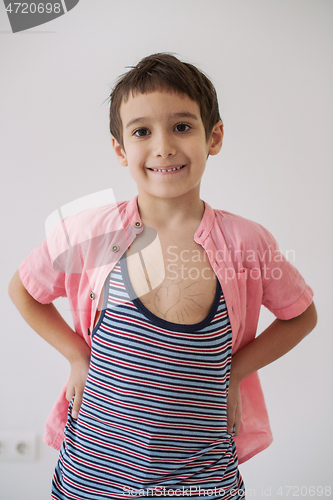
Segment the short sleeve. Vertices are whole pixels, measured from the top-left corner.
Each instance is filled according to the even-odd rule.
[[[66,276],[64,272],[59,272],[54,265],[54,259],[51,258],[52,249],[59,248],[63,243],[64,236],[61,233],[61,228],[56,227],[42,243],[34,249],[22,263],[19,268],[19,275],[24,286],[29,293],[34,299],[43,304],[47,304],[59,297],[66,296],[66,291],[65,280]]]
[[[278,318],[283,320],[287,320],[297,316],[304,312],[311,303],[313,296],[313,292],[296,268],[288,261],[279,249],[277,242],[271,234],[262,227],[262,231],[260,249],[261,253],[261,257],[260,261],[262,265],[263,295],[262,304],[266,307]]]

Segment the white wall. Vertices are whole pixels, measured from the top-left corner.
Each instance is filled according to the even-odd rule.
[[[12,34],[2,1],[0,5],[1,109],[1,212],[2,226],[1,265],[1,301],[2,335],[0,357],[1,385],[0,431],[33,431],[42,436],[45,419],[68,374],[68,363],[24,324],[7,296],[7,284],[21,261],[44,238],[44,220],[54,209],[81,196],[111,187],[118,201],[131,198],[137,191],[127,171],[118,165],[111,149],[108,127],[108,106],[103,104],[116,77],[141,58],[153,52],[170,51],[197,65],[211,77],[217,88],[225,130],[224,148],[218,157],[209,159],[202,189],[202,197],[215,207],[235,212],[262,223],[276,236],[283,251],[295,250],[295,263],[314,290],[319,319],[318,327],[300,346],[277,362],[260,371],[275,439],[271,447],[241,467],[250,498],[264,498],[262,488],[274,498],[285,498],[288,485],[293,487],[289,495],[297,493],[297,487],[332,486],[332,382],[331,357],[332,339],[330,313],[333,297],[329,280],[332,276],[332,98],[333,78],[332,55],[332,25],[333,3],[329,0],[129,0],[82,0],[72,11],[54,21],[26,32]],[[39,460],[28,464],[0,463],[0,495],[3,500],[44,500],[49,497],[49,485],[58,453],[40,443]],[[70,322],[70,316],[65,299],[60,299],[57,304]],[[270,314],[264,313],[260,329],[271,320]],[[303,488],[303,498],[313,498]],[[281,485],[285,496],[276,494]]]

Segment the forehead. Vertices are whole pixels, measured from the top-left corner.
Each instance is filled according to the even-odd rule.
[[[193,115],[193,119],[201,120],[200,109],[198,103],[189,98],[187,95],[169,92],[170,91],[155,91],[153,92],[144,94],[138,93],[129,96],[128,100],[122,102],[120,109],[120,115],[125,129],[129,122],[141,118],[150,120],[157,119],[169,119],[176,115],[180,116]]]

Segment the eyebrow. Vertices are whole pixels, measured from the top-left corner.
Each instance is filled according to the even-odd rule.
[[[194,114],[189,112],[180,112],[174,113],[169,115],[169,119],[176,118],[190,118],[195,120],[198,121],[198,117]],[[149,120],[149,118],[145,117],[139,117],[133,119],[128,122],[125,128],[127,128],[134,124],[145,121]]]

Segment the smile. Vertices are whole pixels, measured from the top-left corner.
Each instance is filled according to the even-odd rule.
[[[185,165],[181,165],[183,166],[179,166],[171,167],[167,169],[150,168],[149,169],[149,170],[157,172],[170,172],[174,171],[179,170],[185,167]]]

